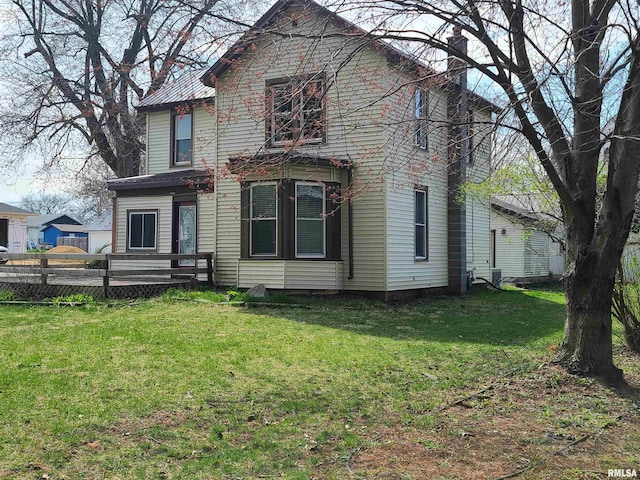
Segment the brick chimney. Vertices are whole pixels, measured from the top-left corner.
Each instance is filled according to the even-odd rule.
[[[448,289],[450,294],[457,295],[464,295],[467,291],[466,226],[466,201],[461,189],[465,181],[468,158],[467,144],[468,128],[466,121],[468,109],[467,102],[467,64],[459,58],[450,54],[448,58],[448,91],[447,108],[448,118],[450,122],[448,134],[448,197],[447,201],[448,209],[447,225],[448,241]],[[463,54],[467,53],[467,38],[463,36],[460,26],[455,26],[453,32],[453,36],[448,38],[448,45],[454,50]]]

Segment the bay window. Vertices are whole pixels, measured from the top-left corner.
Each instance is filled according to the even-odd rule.
[[[340,184],[329,182],[313,182],[284,179],[276,182],[253,182],[243,184],[241,198],[243,217],[241,233],[242,241],[242,258],[315,259],[339,260],[341,255],[341,235]]]

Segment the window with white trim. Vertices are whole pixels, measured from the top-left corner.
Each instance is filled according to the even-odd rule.
[[[174,165],[187,165],[192,163],[192,116],[191,112],[177,112],[172,116],[173,120],[173,124],[172,126],[173,132],[172,163]]]
[[[270,144],[276,146],[285,145],[292,142],[309,143],[321,143],[324,139],[326,126],[325,121],[325,83],[323,77],[309,76],[278,81],[274,80],[267,82],[267,137]]]
[[[155,250],[157,247],[156,241],[157,235],[157,211],[137,211],[135,212],[129,212],[128,221],[128,237],[127,248],[131,250],[142,249],[151,249]]]
[[[416,88],[414,96],[415,133],[414,136],[414,141],[415,145],[422,149],[428,149],[428,90],[420,88]]]
[[[326,237],[325,186],[314,183],[296,182],[295,189],[295,230],[296,228],[295,239],[296,244],[295,249],[297,258],[324,258],[326,255]]]
[[[252,256],[276,256],[277,252],[277,183],[260,183],[251,186],[250,195],[250,251]]]
[[[428,257],[427,238],[428,240],[427,229],[427,205],[428,207],[427,198],[428,198],[426,189],[420,189],[416,188],[414,191],[415,203],[415,260],[426,260]]]

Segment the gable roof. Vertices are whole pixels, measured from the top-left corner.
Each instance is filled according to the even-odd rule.
[[[93,222],[88,226],[86,227],[86,231],[112,231],[113,209],[108,209]]]
[[[534,221],[541,220],[540,215],[523,208],[511,203],[501,200],[495,198],[491,200],[491,208],[496,211],[500,213],[515,217],[521,220],[525,220]]]
[[[83,225],[58,224],[53,223],[45,227],[44,230],[50,228],[54,228],[62,232],[73,233],[84,233],[87,228]]]
[[[37,214],[27,210],[7,204],[0,202],[0,214],[23,215],[36,216]]]
[[[170,105],[177,105],[183,103],[188,103],[200,100],[207,100],[215,97],[215,89],[202,83],[200,79],[207,69],[187,70],[176,80],[167,82],[157,91],[147,96],[140,102],[136,108],[140,111],[147,111],[159,108],[165,108]]]
[[[208,69],[201,79],[204,84],[212,86],[215,79],[221,76],[245,51],[261,34],[267,33],[267,29],[277,20],[279,15],[287,8],[294,6],[300,7],[307,11],[313,11],[317,14],[327,17],[336,22],[344,30],[350,31],[354,37],[368,37],[368,32],[312,0],[277,0],[275,4],[239,39],[224,54],[212,67]],[[438,73],[430,67],[382,40],[370,37],[373,45],[391,61],[396,64],[405,62],[412,66],[418,66],[434,74]]]
[[[374,37],[365,30],[312,0],[277,0],[275,4],[238,40],[218,59],[219,60],[202,75],[201,80],[207,86],[214,87],[216,79],[222,76],[245,51],[263,34],[268,33],[267,29],[276,21],[281,13],[287,8],[294,6],[300,7],[306,11],[312,11],[319,15],[325,16],[338,24],[340,28],[346,31],[355,38],[360,37],[370,39],[373,47],[387,58],[390,63],[408,70],[413,70],[422,75],[426,74],[443,76],[445,72],[438,72],[414,56],[408,54],[379,38]],[[468,90],[470,100],[487,108],[494,112],[501,112],[500,107],[481,96]]]
[[[60,219],[68,219],[69,224],[74,224],[78,225],[81,223],[65,214],[46,214],[44,215],[39,215],[28,218],[27,223],[27,227],[41,227],[49,225]]]

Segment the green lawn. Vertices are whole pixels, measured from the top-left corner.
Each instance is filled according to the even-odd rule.
[[[314,300],[309,307],[245,308],[204,302],[206,295],[187,301],[159,299],[131,306],[89,306],[80,308],[0,306],[0,478],[280,478],[348,478],[346,463],[356,450],[371,440],[371,430],[400,425],[425,432],[441,420],[432,409],[509,372],[530,372],[549,357],[549,347],[561,340],[564,306],[562,293],[537,291],[477,291],[462,299],[436,299],[397,307],[364,300]]]

